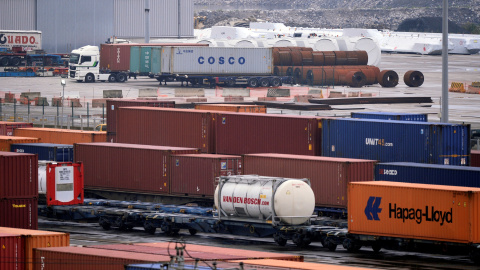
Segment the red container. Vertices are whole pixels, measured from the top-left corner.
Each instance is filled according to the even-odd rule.
[[[9,152],[4,152],[0,151],[0,199],[11,198],[29,198],[38,196],[38,156],[34,154],[29,154]]]
[[[173,147],[167,146],[158,146],[112,143],[86,143],[86,144],[74,144],[75,162],[83,162],[84,170],[84,182],[85,188],[101,188],[105,189],[138,192],[143,192],[153,194],[166,194],[170,193],[170,156],[174,154],[195,154],[199,153],[199,149]]]
[[[24,128],[33,127],[33,123],[18,122],[14,122],[0,121],[0,135],[7,136],[13,136],[13,130],[16,128]]]
[[[175,155],[171,157],[171,193],[191,196],[213,197],[215,189],[215,180],[217,177],[231,175],[237,175],[241,174],[241,156],[220,155],[210,154],[201,154],[199,155]]]
[[[163,262],[169,262],[170,258],[167,256],[148,254],[129,252],[88,248],[78,247],[54,247],[52,248],[39,248],[34,251],[35,265],[35,270],[98,270],[124,270],[125,265],[129,264]]]
[[[25,199],[21,198],[15,199],[0,199],[0,227],[8,227],[37,230],[38,228],[38,198],[29,198]]]
[[[185,43],[148,43],[140,44],[101,44],[100,51],[100,69],[108,69],[112,71],[129,71],[130,67],[130,48],[133,46],[147,46],[151,47],[156,46],[208,46],[208,44],[201,44],[191,43],[193,44]]]
[[[240,155],[252,153],[280,153],[300,155],[308,155],[312,156],[321,154],[320,148],[321,122],[314,117],[306,116],[278,115],[241,113],[229,113],[217,112],[215,126],[216,146],[215,144],[216,153],[221,154],[225,154]]]
[[[476,167],[480,167],[480,150],[471,150],[471,166]]]
[[[47,205],[70,205],[83,204],[84,200],[84,190],[83,167],[83,163],[62,162],[58,163],[51,163],[47,164],[47,170],[46,195]]]
[[[184,147],[199,148],[204,153],[214,153],[214,125],[215,113],[206,111],[182,109],[152,108],[148,107],[125,107],[119,109],[117,113],[117,142],[122,143],[127,143],[153,145],[165,145],[179,147]]]
[[[117,114],[118,108],[123,107],[141,107],[139,106],[148,107],[164,107],[175,108],[175,101],[167,101],[145,100],[121,100],[123,99],[115,100],[110,100],[110,99],[106,101],[107,107],[107,133],[111,133],[116,133],[117,118]],[[108,138],[108,134],[107,135],[107,141],[109,141]]]
[[[0,233],[0,269],[5,270],[14,270],[25,269],[25,250],[21,235],[2,233]]]
[[[293,178],[309,178],[315,195],[315,204],[318,206],[347,208],[347,186],[349,182],[370,181],[374,181],[374,166],[376,161],[369,160],[338,158],[302,156],[298,155],[270,154],[252,154],[243,156],[243,174],[256,174],[260,175]]]

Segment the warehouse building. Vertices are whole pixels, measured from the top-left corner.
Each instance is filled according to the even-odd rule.
[[[42,31],[42,48],[49,53],[68,53],[72,50],[87,45],[99,45],[106,42],[108,38],[113,37],[144,41],[146,29],[149,29],[151,38],[193,38],[193,25],[194,7],[193,0],[0,0],[0,30],[35,30]],[[145,18],[149,18],[149,26],[147,26]]]

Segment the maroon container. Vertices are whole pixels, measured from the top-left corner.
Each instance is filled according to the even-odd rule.
[[[321,123],[318,118],[306,116],[278,115],[218,112],[215,123],[216,141],[215,149],[217,154],[225,154],[240,155],[252,153],[280,153],[302,155],[309,155],[313,156],[321,153],[320,149]]]
[[[16,198],[14,199],[0,199],[0,227],[7,227],[27,229],[38,230],[38,198]]]
[[[156,255],[121,251],[101,249],[97,249],[80,247],[54,247],[52,248],[38,248],[34,250],[34,261],[35,259],[34,269],[39,270],[96,270],[124,270],[126,264],[151,263],[160,263],[170,261],[169,256]]]
[[[117,142],[116,137],[116,132],[107,132],[107,139],[106,141],[111,143],[115,143]]]
[[[214,153],[214,126],[215,112],[196,110],[165,108],[137,107],[123,107],[118,110],[117,115],[117,131],[116,135],[118,143],[127,143],[153,145],[166,145],[170,146],[199,148],[204,153]]]
[[[0,269],[5,270],[14,270],[25,269],[25,252],[24,243],[21,235],[2,233],[0,233]]]
[[[173,147],[167,146],[158,146],[112,143],[85,143],[74,145],[74,154],[76,162],[83,162],[84,170],[84,184],[85,188],[101,188],[105,189],[147,193],[154,194],[166,194],[170,193],[170,156],[174,154],[194,154],[199,153],[199,149]]]
[[[471,150],[471,166],[476,167],[480,167],[480,150]]]
[[[175,101],[168,101],[146,100],[124,100],[120,99],[118,100],[106,100],[107,110],[107,132],[111,132],[116,133],[117,118],[116,114],[118,110],[118,108],[123,107],[164,107],[175,108]]]
[[[314,192],[317,206],[334,207],[347,208],[347,186],[349,182],[366,181],[374,181],[374,166],[377,161],[369,160],[323,157],[318,157],[276,154],[251,154],[243,156],[243,174],[255,174],[269,176],[292,178],[306,178],[310,179],[312,188]]]
[[[241,156],[220,155],[210,154],[201,154],[199,155],[175,155],[171,157],[171,193],[191,196],[213,197],[215,189],[215,178],[222,176],[233,175],[237,175],[241,174]]]
[[[149,47],[158,46],[208,46],[208,44],[184,43],[148,43],[140,44],[101,44],[100,49],[100,69],[108,69],[112,71],[129,71],[130,67],[130,48],[133,46],[151,46]]]
[[[29,154],[9,152],[4,152],[0,151],[0,199],[11,198],[29,198],[38,196],[38,156],[34,154]]]
[[[33,127],[33,123],[17,122],[12,122],[0,121],[0,135],[7,136],[13,136],[13,130],[16,128],[24,128]]]

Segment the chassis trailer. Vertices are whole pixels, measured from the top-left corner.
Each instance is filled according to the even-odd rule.
[[[212,87],[219,85],[229,87],[241,86],[254,88],[259,87],[277,87],[286,84],[293,83],[293,78],[290,76],[225,76],[199,75],[190,75],[162,74],[155,77],[160,83],[164,82],[165,86],[169,82],[178,81],[182,83],[182,87],[184,82],[188,85],[195,86],[208,85]]]

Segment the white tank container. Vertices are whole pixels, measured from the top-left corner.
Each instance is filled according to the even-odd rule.
[[[46,193],[46,182],[47,178],[46,174],[47,168],[47,163],[49,162],[39,161],[38,168],[38,190],[39,194],[41,194],[45,195]]]
[[[295,179],[271,177],[266,177],[255,175],[239,175],[233,176],[221,177],[214,196],[216,209],[219,209],[220,217],[243,217],[264,220],[272,220],[283,224],[294,225],[302,224],[308,221],[313,214],[315,203],[315,197],[307,179]]]

